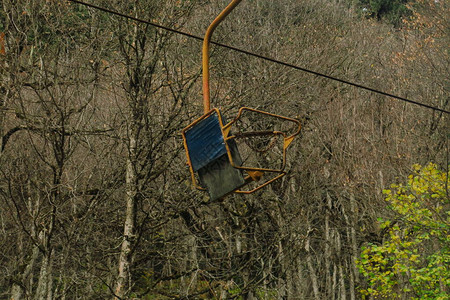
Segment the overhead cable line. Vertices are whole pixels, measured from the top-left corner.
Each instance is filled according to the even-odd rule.
[[[369,91],[378,94],[416,105],[420,106],[444,113],[450,114],[450,111],[415,101],[369,87],[359,84],[311,70],[292,64],[254,53],[236,47],[213,41],[210,43],[227,49],[228,49],[251,56],[301,71],[344,84]],[[171,28],[149,21],[141,19],[115,11],[102,7],[77,0],[66,0],[68,1],[89,7],[111,14],[146,24],[171,32],[202,41],[203,41],[203,38],[195,35]]]

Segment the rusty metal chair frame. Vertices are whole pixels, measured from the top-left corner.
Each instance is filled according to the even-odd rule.
[[[285,169],[286,163],[287,149],[295,137],[300,133],[301,125],[299,121],[295,119],[274,114],[247,107],[240,108],[237,116],[231,122],[224,124],[220,111],[216,108],[211,109],[210,104],[209,71],[209,50],[210,40],[213,32],[218,25],[242,0],[232,0],[228,6],[220,13],[210,25],[207,30],[204,37],[202,53],[203,79],[203,98],[204,114],[199,118],[183,129],[182,134],[193,185],[200,190],[206,190],[196,179],[195,173],[189,153],[188,145],[186,135],[187,131],[191,129],[210,116],[215,113],[217,114],[222,133],[224,143],[229,161],[232,167],[240,170],[246,173],[245,179],[246,185],[249,183],[259,181],[265,173],[274,173],[275,176],[254,188],[248,190],[238,189],[234,190],[235,193],[246,194],[250,194],[259,190],[286,175]],[[243,136],[244,135],[251,136],[264,135],[283,136],[282,164],[279,169],[262,168],[247,166],[239,166],[233,159],[230,147],[231,141]],[[239,120],[246,111],[257,113],[276,118],[285,121],[294,123],[296,129],[293,134],[288,135],[284,132],[278,131],[262,131],[250,132],[239,134],[233,134],[231,129]]]
[[[255,188],[248,190],[239,189],[234,191],[235,193],[246,194],[250,194],[255,192],[277,180],[286,175],[285,169],[286,165],[287,149],[294,139],[300,132],[301,128],[301,122],[295,119],[274,114],[247,107],[241,107],[238,114],[231,122],[224,124],[220,112],[216,107],[208,112],[183,129],[182,134],[192,181],[195,187],[200,190],[207,190],[197,181],[189,153],[186,136],[186,132],[214,113],[218,115],[225,146],[227,150],[227,155],[231,165],[235,168],[246,172],[248,174],[245,178],[246,182],[259,181],[262,176],[266,173],[275,173],[276,176],[266,181]],[[262,168],[246,166],[240,166],[235,163],[231,154],[229,142],[239,136],[230,132],[233,126],[242,116],[245,111],[249,111],[273,117],[282,120],[294,123],[296,126],[296,131],[292,134],[288,136],[285,132],[277,131],[270,131],[242,133],[241,135],[255,136],[260,135],[278,135],[283,137],[283,145],[282,164],[279,169]]]
[[[264,173],[272,173],[279,174],[255,188],[250,190],[235,190],[236,193],[250,194],[268,185],[286,175],[285,168],[286,167],[287,149],[296,136],[300,133],[301,127],[301,122],[295,119],[247,107],[242,107],[234,120],[225,125],[223,129],[225,142],[237,138],[237,134],[230,133],[232,127],[242,116],[245,111],[248,111],[265,115],[289,122],[293,122],[296,126],[296,130],[293,134],[289,135],[281,131],[266,131],[242,133],[241,135],[255,136],[262,135],[278,135],[283,137],[283,149],[282,164],[279,169],[261,168],[246,166],[239,166],[235,164],[232,157],[228,151],[228,155],[231,165],[235,168],[245,171],[248,175],[245,180],[257,181],[262,177]]]

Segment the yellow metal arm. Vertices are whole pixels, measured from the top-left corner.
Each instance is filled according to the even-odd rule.
[[[210,105],[210,99],[209,76],[209,50],[210,40],[214,30],[225,17],[243,0],[232,0],[230,4],[222,11],[210,25],[206,31],[203,43],[203,55],[202,59],[203,73],[203,92],[204,112],[205,114],[209,112],[211,108]]]

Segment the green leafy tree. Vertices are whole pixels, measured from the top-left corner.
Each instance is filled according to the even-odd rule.
[[[431,163],[424,167],[414,165],[415,173],[409,176],[406,185],[400,184],[393,184],[390,190],[384,190],[385,199],[397,217],[391,220],[380,220],[380,227],[387,235],[381,245],[371,244],[363,248],[361,258],[358,263],[360,271],[366,278],[368,282],[368,287],[362,290],[363,295],[381,298],[397,299],[406,297],[410,299],[449,299],[450,274],[448,266],[450,261],[450,235],[449,228],[450,214],[448,209],[450,204],[448,191],[449,177],[450,173],[446,173],[437,169],[436,165]]]
[[[403,18],[409,14],[409,11],[406,5],[408,2],[408,0],[359,0],[359,5],[367,9],[368,9],[369,16],[377,18],[379,20],[386,19],[395,26],[399,26],[401,23],[402,18]]]

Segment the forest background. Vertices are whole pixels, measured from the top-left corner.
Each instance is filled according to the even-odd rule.
[[[201,42],[153,27],[62,0],[2,0],[0,15],[0,299],[358,299],[372,293],[380,286],[367,266],[369,249],[395,237],[406,222],[395,205],[388,205],[382,191],[393,183],[405,182],[409,174],[421,171],[414,163],[449,174],[449,114],[406,103],[218,47],[212,47],[212,102],[232,117],[240,106],[248,106],[301,119],[303,127],[300,138],[290,148],[287,177],[251,196],[233,195],[221,201],[209,201],[206,194],[192,188],[179,131],[201,115]],[[449,1],[244,0],[215,32],[214,40],[283,61],[449,110]],[[229,1],[185,0],[133,1],[91,0],[93,4],[200,36]],[[408,276],[413,276],[406,270],[386,275],[397,298],[419,297]],[[448,176],[437,197],[428,197],[427,208],[445,221],[441,230],[448,230]],[[418,248],[422,254],[447,251],[438,238],[430,237]],[[448,293],[448,286],[438,281],[439,293]]]

